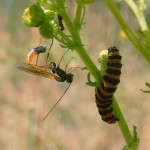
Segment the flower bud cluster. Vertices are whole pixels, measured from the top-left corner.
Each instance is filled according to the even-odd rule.
[[[22,16],[24,22],[27,26],[32,27],[39,27],[40,35],[41,33],[42,37],[47,38],[47,39],[51,38],[51,39],[55,37],[59,34],[60,30],[59,24],[55,21],[55,12],[54,12],[50,10],[44,9],[46,8],[41,7],[39,3],[38,3],[31,5],[27,8],[25,10]]]

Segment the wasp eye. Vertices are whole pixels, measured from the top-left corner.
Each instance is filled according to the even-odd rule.
[[[56,68],[56,64],[53,62],[51,62],[50,65],[52,68]]]

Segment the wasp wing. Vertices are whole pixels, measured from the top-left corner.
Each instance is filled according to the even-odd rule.
[[[22,65],[21,63],[19,67],[18,65],[18,69],[19,69],[28,73],[31,74],[38,76],[40,76],[52,79],[58,75],[53,74],[49,72],[40,72],[38,71],[30,65],[26,64],[27,63],[22,63]]]

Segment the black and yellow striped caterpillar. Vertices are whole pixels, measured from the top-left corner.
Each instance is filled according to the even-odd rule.
[[[95,96],[96,100],[96,104],[98,108],[99,114],[100,114],[103,121],[109,123],[107,124],[112,124],[117,123],[115,122],[120,120],[113,115],[112,100],[113,95],[117,88],[118,83],[119,85],[120,80],[121,68],[122,66],[121,61],[122,57],[120,56],[119,51],[116,47],[110,47],[108,50],[108,57],[107,68],[105,73],[103,77],[99,87],[97,89],[96,87],[96,92]]]

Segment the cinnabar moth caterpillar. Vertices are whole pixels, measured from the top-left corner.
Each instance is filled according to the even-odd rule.
[[[63,21],[63,17],[59,14],[57,15],[60,28],[61,32],[62,31],[65,29],[62,21]]]
[[[121,68],[122,66],[121,61],[122,57],[120,56],[119,51],[116,47],[110,47],[108,50],[108,57],[107,68],[100,84],[99,87],[96,88],[96,92],[95,96],[96,100],[96,104],[98,108],[99,114],[100,114],[103,121],[109,124],[112,124],[117,123],[115,122],[120,120],[114,116],[113,113],[112,102],[112,98],[115,92],[120,81]]]

